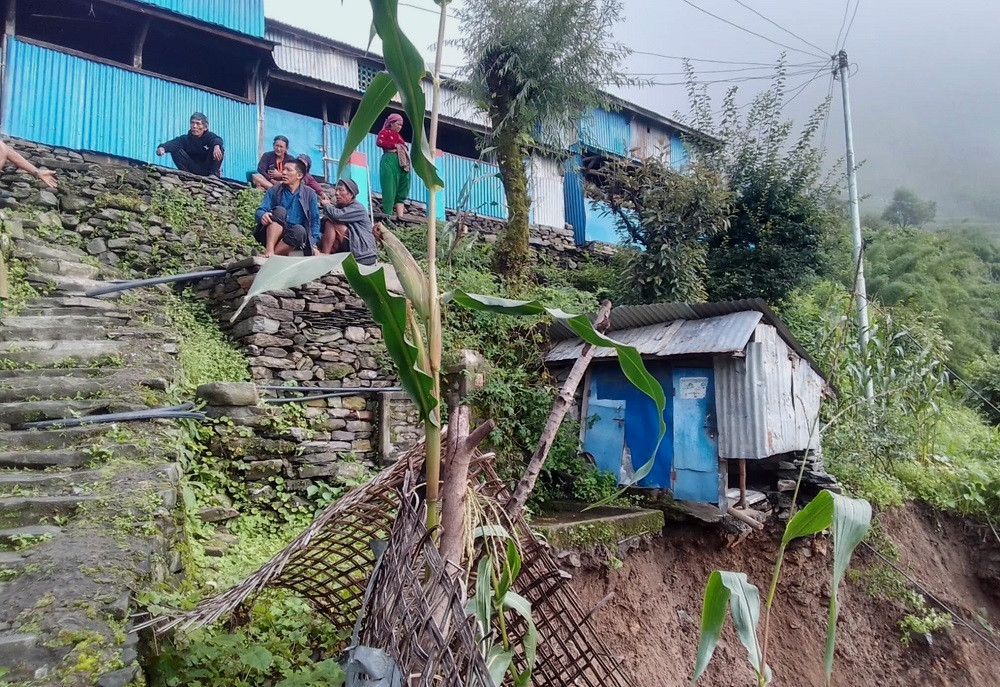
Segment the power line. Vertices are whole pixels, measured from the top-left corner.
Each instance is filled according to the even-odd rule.
[[[823,129],[820,146],[820,149],[825,149],[825,144],[832,107],[832,96],[836,78],[835,73],[831,78],[827,96],[826,95],[827,109],[824,119]]]
[[[825,70],[827,69],[827,65],[825,65],[811,75],[813,76],[807,80],[800,86],[798,86],[794,92],[783,104],[779,111],[784,109],[800,95],[805,91],[807,87],[820,78]]]
[[[827,59],[826,55],[815,53],[797,48],[781,43],[756,32],[739,25],[702,8],[690,0],[682,0],[685,4],[726,24],[745,32],[763,39],[771,43],[789,50],[806,54],[822,59]]]
[[[843,15],[842,22],[839,29],[835,44],[839,51],[840,42],[845,26],[847,22],[847,18],[849,13],[851,4],[851,0],[846,0],[844,13]]]
[[[844,35],[843,41],[843,45],[846,45],[847,40],[857,14],[860,3],[861,0],[856,0],[855,8],[850,21],[848,25],[847,30]]]
[[[697,58],[685,56],[678,56],[639,50],[629,50],[633,54],[644,55],[677,60],[696,62],[704,62],[720,64],[745,65],[765,66],[775,66],[778,62],[753,62],[733,61],[702,58]]]
[[[701,85],[707,85],[725,83],[739,83],[756,80],[772,80],[778,77],[775,73],[771,75],[738,77],[729,79],[699,80],[682,81],[674,82],[663,82],[651,81],[650,85],[669,86],[676,86],[687,85],[690,83]],[[802,71],[789,73],[784,76],[796,76],[810,74],[814,73],[813,70],[804,70]]]
[[[823,53],[823,48],[816,45],[778,24],[752,7],[748,5],[741,0],[733,0],[738,4],[787,34],[797,39],[807,45]]]
[[[713,70],[696,70],[695,75],[706,74],[723,74],[738,73],[750,71],[774,70],[780,65],[776,63],[768,66]],[[626,75],[633,76],[670,76],[675,75],[680,76],[689,74],[685,71],[679,72],[631,72]],[[810,63],[792,64],[783,66],[795,68],[813,68],[817,66],[817,63]]]

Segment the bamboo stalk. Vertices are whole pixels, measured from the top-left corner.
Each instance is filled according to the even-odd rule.
[[[596,352],[596,346],[585,344],[578,359],[574,364],[558,395],[554,401],[546,426],[522,477],[505,507],[507,513],[513,516],[523,509],[534,487],[541,470],[550,451],[559,428],[571,405],[577,389],[584,376],[587,369]],[[605,300],[601,304],[594,327],[599,332],[605,331],[610,325],[611,301]]]

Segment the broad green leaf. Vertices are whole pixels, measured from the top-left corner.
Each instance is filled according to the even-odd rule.
[[[520,571],[522,561],[516,545],[513,539],[507,539],[507,554],[497,590],[498,595],[504,596],[512,586]]]
[[[270,291],[294,287],[311,282],[339,268],[345,259],[345,254],[317,255],[309,257],[273,256],[267,259],[259,270],[248,292],[230,321],[234,321],[254,296]]]
[[[264,673],[269,670],[273,662],[273,654],[263,646],[255,645],[240,654],[240,661],[247,667],[260,673]]]
[[[853,551],[865,536],[870,526],[872,512],[871,505],[865,500],[846,497],[832,492],[823,491],[831,495],[833,506],[832,528],[834,549],[834,562],[825,654],[824,660],[828,685],[832,675],[837,616],[837,590],[849,564]]]
[[[833,496],[831,492],[824,490],[817,495],[810,503],[796,513],[787,523],[782,540],[782,546],[785,546],[794,539],[815,534],[831,527],[833,522],[834,506]]]
[[[479,311],[511,315],[537,315],[546,314],[562,321],[584,341],[593,345],[615,349],[620,366],[626,378],[640,391],[650,398],[656,406],[660,418],[657,442],[649,459],[635,471],[630,481],[624,485],[622,490],[642,480],[651,471],[660,443],[665,435],[666,427],[663,417],[666,404],[666,398],[662,386],[647,370],[639,353],[634,347],[620,343],[598,332],[585,315],[574,315],[561,310],[548,308],[537,301],[524,301],[466,293],[460,289],[444,294],[442,302],[453,302],[464,307]],[[621,491],[595,505],[601,505],[617,497]]]
[[[473,602],[475,616],[479,624],[483,640],[490,636],[493,608],[493,590],[491,585],[492,571],[492,558],[485,554],[478,564],[475,594]]]
[[[537,629],[532,617],[532,611],[530,602],[515,592],[509,591],[503,597],[502,608],[512,610],[519,614],[525,622],[527,630],[523,638],[523,644],[526,667],[515,679],[515,687],[528,687],[536,659],[538,640]]]
[[[749,583],[745,574],[719,570],[711,572],[703,598],[701,633],[692,685],[696,683],[708,666],[716,648],[724,625],[727,603],[730,608],[738,637],[748,652],[748,661],[758,674],[761,661],[761,650],[757,636],[757,628],[759,620],[760,600],[759,591],[755,585]],[[770,671],[765,665],[765,680],[770,681]]]
[[[340,156],[337,177],[339,179],[352,154],[369,133],[397,91],[396,85],[390,75],[384,71],[376,74],[363,95],[356,114],[351,120]]]
[[[505,675],[511,664],[514,654],[514,650],[505,650],[502,645],[495,645],[489,651],[486,657],[486,664],[495,687],[501,687]]]
[[[508,531],[504,526],[497,524],[486,524],[475,528],[473,533],[475,539],[489,536],[494,537],[509,538],[510,536]]]
[[[395,83],[404,109],[410,122],[413,134],[411,161],[413,170],[432,194],[445,185],[438,175],[434,163],[433,151],[429,148],[424,129],[426,110],[425,97],[421,83],[426,71],[420,53],[402,31],[397,16],[398,0],[370,0],[373,13],[373,22],[383,45],[383,55],[387,70]]]
[[[348,254],[342,264],[345,275],[355,292],[365,301],[375,321],[382,329],[385,346],[397,368],[401,384],[416,404],[424,422],[438,423],[437,410],[437,400],[434,396],[432,378],[420,365],[421,351],[412,343],[407,334],[407,298],[391,293],[386,287],[384,266],[359,266],[352,254]]]

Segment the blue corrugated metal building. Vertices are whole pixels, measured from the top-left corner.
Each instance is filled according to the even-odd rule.
[[[637,483],[640,487],[669,490],[676,500],[713,504],[724,513],[730,504],[730,461],[761,461],[798,456],[820,448],[818,419],[822,397],[831,391],[822,372],[762,300],[723,303],[699,304],[661,304],[616,308],[611,313],[610,335],[616,340],[635,346],[666,392],[667,402],[663,417],[667,432],[658,447],[655,429],[659,423],[655,404],[625,379],[610,348],[599,348],[584,382],[580,400],[581,442],[599,469],[614,474],[621,483],[631,483],[633,473],[652,458],[652,469]],[[551,366],[564,366],[578,359],[584,344],[562,325],[552,329],[557,342],[546,358]]]
[[[265,22],[262,0],[30,0],[11,0],[13,11],[7,14],[0,122],[6,135],[68,148],[95,152],[171,167],[170,157],[154,155],[157,145],[185,132],[192,112],[206,113],[212,130],[227,142],[222,176],[242,183],[277,134],[290,138],[292,152],[313,158],[313,174],[333,178],[348,124],[372,75],[384,67],[377,56],[278,22]],[[619,100],[614,108],[592,110],[581,120],[569,162],[540,153],[529,159],[534,221],[572,225],[577,243],[618,241],[610,215],[586,196],[591,160],[609,156],[639,158],[667,151],[676,166],[682,165],[687,155],[681,136],[692,133],[674,122]],[[507,218],[506,200],[496,164],[479,158],[476,137],[486,131],[487,120],[468,102],[450,90],[442,100],[439,168],[446,185],[442,196],[445,207],[500,219]],[[378,165],[382,155],[371,133],[358,149],[367,157],[371,190],[381,193]],[[428,190],[414,176],[408,200],[427,204]],[[88,31],[77,30],[85,21]]]

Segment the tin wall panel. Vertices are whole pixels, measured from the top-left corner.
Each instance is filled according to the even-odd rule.
[[[191,112],[204,112],[210,120],[210,129],[225,139],[226,155],[222,171],[224,177],[245,181],[247,172],[257,166],[257,107],[208,92],[10,39],[2,129],[9,135],[69,149],[94,151],[169,167],[173,167],[169,156],[157,157],[155,152],[157,145],[186,131]]]
[[[670,140],[670,160],[674,168],[680,170],[687,166],[690,160],[690,155],[686,145],[682,139],[678,136],[673,136]]]
[[[530,160],[529,193],[532,201],[531,212],[531,222],[537,225],[563,228],[566,223],[565,201],[564,196],[562,169],[561,163],[555,159],[537,155],[533,155]]]
[[[629,155],[632,147],[630,116],[621,112],[612,112],[601,109],[591,109],[580,121],[580,141],[586,146],[625,157]]]
[[[360,90],[358,71],[358,62],[356,58],[321,43],[278,28],[269,27],[266,33],[266,38],[277,43],[273,51],[273,56],[278,68],[283,71],[356,90]]]
[[[484,128],[488,128],[490,124],[489,119],[474,105],[472,101],[462,96],[454,89],[444,84],[441,91],[440,106],[440,115],[449,118],[462,122]],[[432,82],[424,79],[421,83],[425,96],[426,107],[429,114],[433,97]]]
[[[667,129],[635,117],[630,123],[632,156],[640,160],[663,155],[669,162],[672,152],[671,147],[673,135]]]
[[[264,36],[264,0],[139,0],[140,3],[151,5],[209,23],[218,25],[236,32],[260,38]]]

